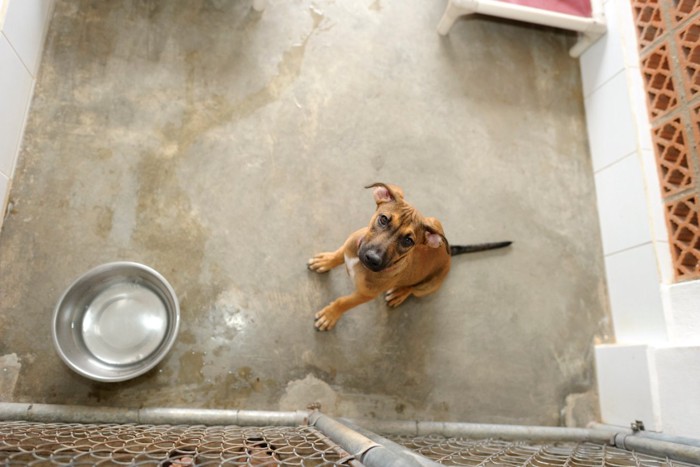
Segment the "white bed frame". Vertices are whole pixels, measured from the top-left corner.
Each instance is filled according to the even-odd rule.
[[[442,18],[438,25],[438,33],[443,36],[447,35],[455,22],[461,16],[475,14],[481,14],[521,21],[575,31],[579,33],[579,39],[569,52],[572,57],[578,57],[607,31],[600,0],[591,0],[592,14],[590,18],[566,14],[524,6],[502,2],[498,0],[449,0]]]

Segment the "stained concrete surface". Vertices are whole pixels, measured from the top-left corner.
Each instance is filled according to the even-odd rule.
[[[446,40],[434,33],[444,2],[298,0],[272,1],[261,15],[245,1],[57,1],[11,195],[13,205],[0,236],[0,355],[16,353],[20,366],[13,401],[121,406],[171,406],[256,409],[301,408],[319,399],[327,413],[353,417],[548,424],[563,424],[563,414],[576,413],[581,420],[596,417],[592,343],[610,335],[591,166],[587,149],[578,64],[566,54],[573,38],[564,32],[483,18],[460,21]],[[94,265],[116,260],[142,261],[163,273],[177,290],[182,306],[182,328],[176,347],[154,371],[119,385],[94,383],[72,373],[55,354],[50,337],[51,310],[67,284]],[[513,239],[511,249],[456,258],[450,275],[439,293],[389,310],[380,299],[349,312],[330,334],[313,331],[313,313],[351,288],[342,268],[321,277],[306,270],[305,261],[314,253],[337,248],[349,233],[367,223],[374,207],[365,185],[377,181],[396,183],[423,213],[441,218],[452,244]],[[573,408],[566,401],[585,401]]]

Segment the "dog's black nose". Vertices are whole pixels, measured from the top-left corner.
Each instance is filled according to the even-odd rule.
[[[364,262],[366,266],[375,271],[380,269],[382,264],[382,258],[376,251],[372,250],[367,250],[364,255]]]

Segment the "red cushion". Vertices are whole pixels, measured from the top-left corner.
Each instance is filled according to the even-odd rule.
[[[592,11],[591,5],[589,0],[499,0],[503,2],[545,10],[572,15],[586,17],[591,17]]]

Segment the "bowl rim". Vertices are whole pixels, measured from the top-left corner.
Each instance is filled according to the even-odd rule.
[[[180,310],[179,301],[174,289],[164,276],[150,266],[134,261],[116,261],[101,264],[92,268],[75,278],[63,292],[56,304],[53,311],[51,328],[54,347],[61,360],[71,369],[82,376],[94,381],[105,382],[120,382],[132,379],[145,374],[159,364],[172,348],[179,332],[180,322]],[[172,312],[173,317],[172,332],[167,335],[165,345],[161,348],[159,357],[148,364],[129,373],[119,376],[103,376],[92,374],[81,367],[67,357],[59,340],[57,330],[60,313],[65,300],[71,291],[88,278],[116,268],[140,269],[151,275],[162,284],[172,299],[174,306]]]

